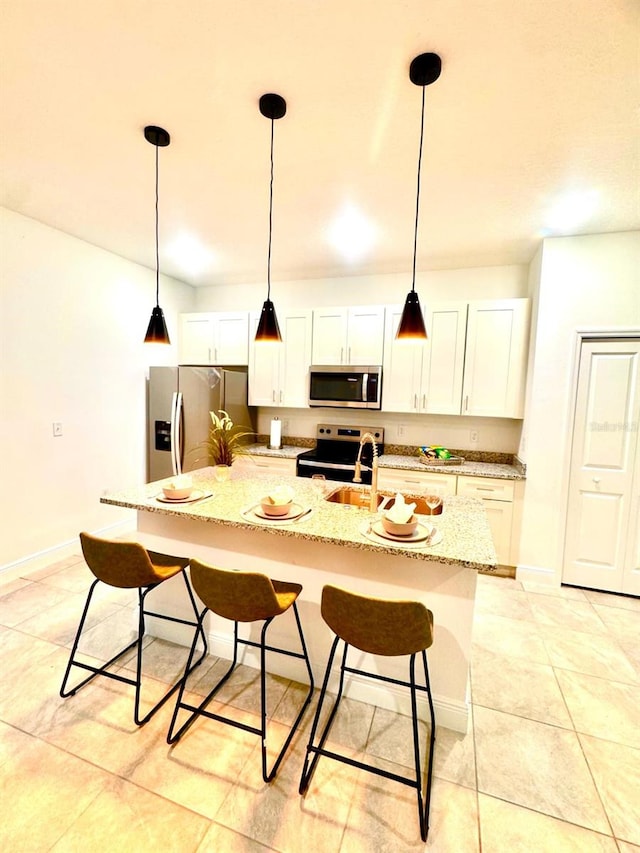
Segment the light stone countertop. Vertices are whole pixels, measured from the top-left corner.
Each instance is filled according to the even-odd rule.
[[[379,468],[392,468],[425,472],[487,477],[515,480],[524,480],[525,476],[518,468],[512,465],[483,462],[466,461],[461,465],[426,464],[421,462],[417,456],[407,456],[396,454],[383,454],[379,459]]]
[[[383,454],[379,459],[379,467],[384,468],[392,468],[404,470],[486,477],[514,480],[524,480],[525,476],[521,469],[513,465],[473,461],[466,461],[461,465],[423,464],[418,457],[398,454]],[[247,447],[246,451],[249,455],[291,459],[295,459],[301,453],[307,451],[309,447],[295,446],[284,446],[280,449],[274,450],[263,444],[254,444]]]
[[[363,550],[403,556],[413,559],[460,565],[474,569],[492,570],[496,567],[497,559],[483,503],[480,499],[455,496],[445,496],[443,514],[433,517],[433,523],[444,536],[439,544],[426,547],[409,547],[381,540],[380,544],[367,538],[361,530],[374,518],[368,510],[331,503],[323,499],[310,479],[272,475],[253,471],[233,470],[230,482],[220,483],[215,480],[212,467],[191,472],[195,488],[212,493],[212,497],[194,503],[168,504],[155,500],[163,484],[172,478],[130,489],[106,494],[99,500],[103,503],[149,512],[181,517],[205,523],[221,524],[249,531],[258,527],[271,535],[300,538]],[[285,483],[293,488],[296,502],[313,511],[298,521],[254,523],[243,518],[241,512],[254,506],[277,485]],[[327,494],[344,485],[367,492],[368,488],[326,481]],[[430,517],[424,517],[426,524],[432,523]]]
[[[275,457],[275,458],[296,459],[299,454],[308,450],[308,447],[284,445],[281,449],[270,449],[268,445],[255,443],[246,447],[245,452],[249,455]]]

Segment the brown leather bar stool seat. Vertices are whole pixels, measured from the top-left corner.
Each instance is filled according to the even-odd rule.
[[[72,695],[94,678],[99,675],[135,686],[134,720],[137,725],[145,724],[178,688],[181,681],[176,681],[163,696],[144,717],[140,717],[140,705],[142,681],[142,643],[145,631],[145,616],[151,616],[168,621],[188,625],[194,628],[194,646],[201,637],[204,650],[192,668],[198,665],[207,653],[206,637],[198,620],[198,608],[185,570],[190,559],[148,551],[140,543],[106,540],[81,532],[80,540],[85,561],[96,579],[91,585],[77,631],[59,694],[64,698]],[[138,590],[138,631],[136,639],[101,666],[94,666],[78,660],[76,654],[95,588],[101,582],[113,587]],[[146,609],[146,596],[162,583],[178,574],[182,576],[194,614],[194,620],[190,621]],[[137,647],[135,679],[107,670],[133,647]],[[88,677],[68,690],[67,683],[73,666],[91,673]]]
[[[427,841],[430,798],[435,738],[435,719],[429,679],[426,651],[433,643],[433,614],[420,602],[408,600],[389,600],[363,596],[328,584],[322,589],[321,612],[326,623],[336,635],[332,645],[307,749],[299,788],[300,794],[306,793],[319,758],[325,756],[416,788],[420,830],[423,841]],[[415,775],[407,777],[389,772],[324,748],[329,731],[334,720],[343,691],[344,677],[346,672],[365,676],[410,688],[411,698]],[[409,682],[347,666],[347,653],[350,645],[371,655],[392,656],[409,656]],[[418,731],[417,696],[418,691],[426,692],[430,711],[430,738],[426,786],[423,800],[422,769]],[[316,733],[339,640],[344,642],[338,690],[333,707],[322,732],[316,740]],[[424,686],[416,684],[415,661],[417,654],[422,657],[425,682]]]
[[[194,589],[205,606],[198,619],[201,629],[207,612],[211,612],[234,622],[234,647],[231,665],[209,693],[197,707],[183,700],[187,678],[196,647],[196,638],[193,644],[177,699],[167,738],[168,743],[173,744],[179,740],[198,716],[204,716],[236,727],[260,736],[262,749],[262,774],[265,782],[270,782],[275,775],[313,694],[314,682],[297,606],[297,599],[303,587],[299,584],[273,580],[261,573],[220,569],[192,559],[190,569]],[[304,660],[310,681],[309,691],[294,723],[271,769],[267,769],[267,726],[266,651],[274,652]],[[230,717],[207,711],[206,707],[236,668],[239,644],[260,648],[261,722],[260,728],[237,721]],[[266,644],[267,630],[275,618],[285,613],[289,608],[293,608],[302,652],[298,652]],[[238,637],[238,626],[240,622],[246,623],[263,621],[260,643]],[[189,716],[176,731],[180,708],[190,712]]]

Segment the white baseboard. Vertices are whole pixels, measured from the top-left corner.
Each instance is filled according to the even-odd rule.
[[[80,544],[77,536],[71,539],[7,564],[0,566],[0,583],[5,583],[15,579],[28,577],[30,573],[40,569],[52,563],[60,561],[80,552]],[[114,538],[134,532],[136,528],[135,519],[127,521],[122,521],[91,532],[96,535]]]
[[[561,585],[561,577],[553,570],[547,567],[531,566],[518,564],[516,568],[516,580],[522,582],[528,582],[542,585],[557,586]]]

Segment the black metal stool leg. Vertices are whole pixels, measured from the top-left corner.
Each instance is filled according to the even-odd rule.
[[[436,726],[435,715],[431,690],[426,651],[422,650],[422,654],[426,689],[430,713],[430,722],[431,726],[429,748],[429,756],[427,774],[427,782],[425,794],[424,809],[424,834],[423,841],[427,839],[429,824],[430,803],[436,733]]]
[[[336,714],[342,695],[344,679],[344,670],[347,654],[348,644],[344,644],[343,656],[340,669],[340,677],[338,691],[333,707],[322,733],[317,747],[313,746],[323,706],[331,673],[334,658],[340,638],[336,636],[333,642],[327,664],[326,670],[306,752],[299,787],[299,794],[305,794],[320,756],[320,751],[323,747]],[[310,753],[314,753],[313,758],[309,766]]]
[[[263,628],[261,642],[261,702],[262,724],[262,766],[263,780],[267,783],[271,782],[275,776],[283,758],[297,730],[302,717],[312,698],[314,689],[314,681],[303,633],[296,602],[293,602],[293,608],[303,652],[302,656],[306,665],[310,682],[309,690],[302,706],[276,759],[271,770],[267,770],[267,755],[266,742],[267,738],[266,665],[265,645],[266,629],[272,620],[267,620]]]
[[[60,697],[65,698],[75,694],[82,687],[98,675],[110,675],[106,669],[136,645],[137,640],[130,643],[100,667],[96,667],[76,661],[75,657],[96,585],[100,582],[97,578],[91,585],[76,634],[60,690]],[[66,690],[66,685],[73,666],[89,671],[90,675],[69,690]],[[121,677],[116,679],[128,683],[133,683],[132,680]]]
[[[197,643],[198,631],[194,639],[183,677],[180,683],[180,687],[167,737],[167,743],[172,744],[176,743],[190,727],[198,716],[206,716],[216,719],[220,718],[206,711],[206,707],[214,696],[229,678],[236,666],[237,660],[238,638],[238,622],[234,622],[234,636],[233,659],[228,669],[197,707],[182,701],[188,676],[192,669],[191,663]],[[190,715],[178,730],[174,731],[180,709],[191,711]],[[201,627],[209,608],[205,607],[200,616]]]

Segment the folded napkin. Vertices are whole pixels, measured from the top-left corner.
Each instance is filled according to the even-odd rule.
[[[274,488],[265,498],[273,505],[281,505],[292,502],[294,495],[294,490],[289,486],[285,485],[281,485]]]
[[[416,503],[406,503],[404,497],[401,493],[397,493],[392,507],[386,511],[386,516],[391,522],[401,524],[409,522],[413,515],[416,508]]]

